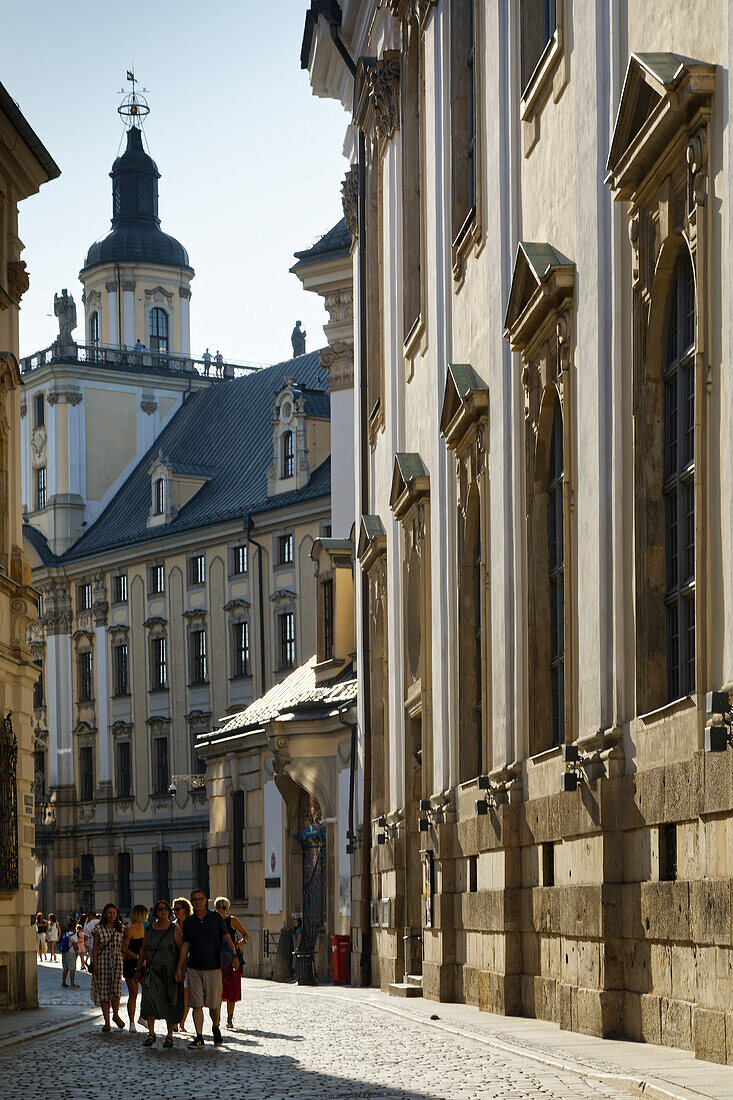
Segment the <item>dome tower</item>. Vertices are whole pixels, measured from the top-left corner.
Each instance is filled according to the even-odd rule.
[[[158,182],[160,174],[154,161],[144,149],[141,123],[148,110],[146,101],[135,89],[134,75],[128,74],[134,87],[119,109],[127,127],[125,151],[114,161],[111,171],[113,204],[111,230],[89,247],[80,276],[84,289],[84,340],[89,344],[133,347],[139,340],[148,350],[186,356],[190,354],[189,312],[190,282],[194,275],[186,250],[178,240],[162,231],[158,214]]]

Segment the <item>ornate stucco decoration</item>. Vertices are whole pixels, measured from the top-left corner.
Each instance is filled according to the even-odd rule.
[[[20,413],[21,419],[24,419],[27,414],[27,399],[22,399],[20,403]]]
[[[59,579],[54,579],[43,585],[42,589],[44,613],[41,620],[48,636],[70,633],[72,622],[71,597],[68,583]]]
[[[328,373],[329,381],[329,392],[353,388],[354,382],[354,353],[353,346],[343,341],[334,341],[329,347],[322,349],[320,353],[320,359],[321,367]]]
[[[19,260],[8,261],[7,268],[7,283],[9,296],[16,305],[19,305],[22,297],[29,287],[29,278],[25,261]]]
[[[144,395],[141,400],[140,405],[141,410],[147,415],[153,415],[159,406],[157,400],[154,396]]]
[[[365,58],[359,62],[355,83],[354,104],[354,123],[366,133],[374,132],[380,152],[384,151],[387,142],[399,127],[400,117],[399,91],[401,70],[399,51],[386,51],[381,59]]]
[[[189,287],[179,286],[178,291],[179,297],[182,299],[191,299],[191,291]]]
[[[47,398],[48,405],[54,406],[58,403],[67,403],[73,406],[80,404],[83,398],[83,394],[79,390],[67,391],[59,391],[53,390],[48,393]]]
[[[228,601],[223,607],[224,612],[229,613],[236,613],[241,614],[246,612],[249,610],[250,606],[249,602],[242,599],[237,598]]]
[[[345,176],[341,187],[342,199],[342,206],[347,228],[350,234],[353,248],[358,238],[358,166],[353,164]]]
[[[396,18],[409,21],[416,20],[421,29],[424,29],[431,11],[436,4],[438,0],[387,0],[387,7]]]

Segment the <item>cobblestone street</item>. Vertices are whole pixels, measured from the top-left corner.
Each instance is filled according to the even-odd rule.
[[[628,1095],[518,1056],[493,1050],[472,1039],[452,1034],[420,1021],[381,1011],[350,998],[347,991],[286,986],[247,979],[243,984],[243,998],[235,1015],[236,1031],[224,1031],[225,1044],[216,1050],[209,1040],[204,1051],[190,1052],[187,1048],[188,1036],[177,1036],[172,1050],[142,1048],[144,1033],[101,1033],[101,1017],[87,1019],[75,1026],[0,1051],[0,1071],[7,1093],[28,1100],[107,1097],[121,1093],[140,1097],[153,1089],[169,1098],[217,1095],[234,1098],[373,1098],[377,1100],[407,1100],[411,1098],[445,1098],[451,1100],[542,1100],[600,1097],[618,1098]],[[71,997],[76,1010],[89,1008],[87,974],[80,975],[81,993],[60,991],[54,967],[39,967],[42,1001],[56,1005]]]

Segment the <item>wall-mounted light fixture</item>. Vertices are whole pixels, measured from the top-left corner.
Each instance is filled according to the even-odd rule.
[[[704,752],[709,753],[725,752],[729,744],[733,744],[733,715],[731,711],[730,696],[728,692],[714,691],[706,693],[706,715],[710,722],[705,726],[704,741]]]
[[[489,775],[480,775],[477,782],[478,789],[485,792],[484,797],[475,800],[475,808],[477,815],[484,816],[488,814],[490,807],[498,805],[497,794],[498,788],[492,785]]]
[[[585,762],[580,760],[580,754],[577,745],[571,744],[561,744],[561,758],[566,767],[561,776],[561,792],[576,791],[579,785],[586,781],[586,777],[582,770]]]
[[[421,815],[418,819],[418,828],[419,832],[429,832],[431,824],[435,824],[435,810],[430,800],[422,798],[419,802],[419,810]]]
[[[380,830],[377,834],[377,843],[381,845],[385,844],[388,839],[392,839],[397,835],[398,829],[398,824],[389,824],[385,815],[380,815],[375,822],[377,829]]]

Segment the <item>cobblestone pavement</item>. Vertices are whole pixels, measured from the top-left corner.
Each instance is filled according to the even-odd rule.
[[[229,1100],[256,1097],[260,1100],[311,1098],[390,1100],[582,1100],[601,1097],[622,1100],[624,1094],[564,1071],[552,1069],[517,1055],[494,1051],[475,1041],[438,1030],[419,1021],[402,1018],[328,992],[245,979],[242,1002],[237,1006],[234,1031],[224,1030],[225,1044],[217,1049],[210,1043],[210,1025],[206,1024],[207,1044],[203,1051],[188,1051],[186,1036],[176,1036],[173,1050],[162,1049],[162,1036],[151,1050],[142,1047],[143,1033],[116,1032],[101,1034],[101,1018],[0,1051],[0,1078],[7,1094],[30,1100],[87,1100],[121,1094],[141,1097],[153,1090],[169,1099],[217,1095]],[[43,977],[43,1002],[67,995],[65,991],[52,989],[47,970]],[[74,995],[75,1011],[84,1006],[88,992]]]

